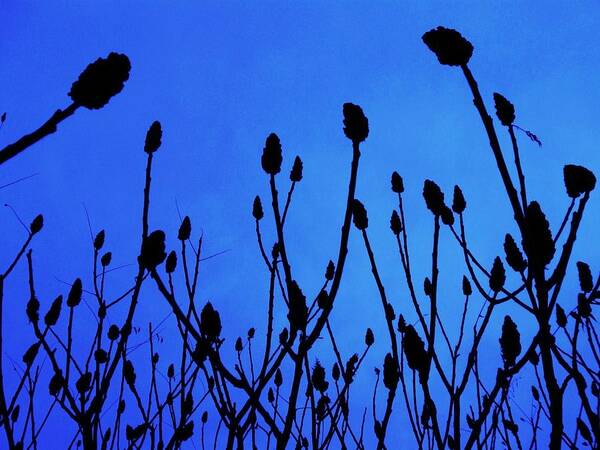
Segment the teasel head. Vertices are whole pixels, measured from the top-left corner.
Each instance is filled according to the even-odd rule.
[[[459,66],[466,65],[469,61],[473,52],[473,45],[456,30],[440,26],[427,32],[422,37],[423,41],[431,51],[435,53],[440,63],[444,65],[455,66]]]

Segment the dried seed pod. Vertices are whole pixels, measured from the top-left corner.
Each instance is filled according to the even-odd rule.
[[[144,149],[147,154],[153,153],[161,146],[162,132],[161,125],[159,121],[154,121],[149,128],[146,134]]]
[[[404,316],[401,314],[400,314],[397,325],[397,329],[400,333],[404,333],[406,330],[407,325]]]
[[[289,290],[289,311],[287,316],[290,323],[291,329],[305,331],[308,317],[308,310],[306,302],[306,298],[295,280],[290,283]]]
[[[324,368],[317,359],[313,369],[311,379],[312,384],[316,390],[323,394],[327,391],[329,384],[326,380],[326,373]]]
[[[264,217],[264,213],[261,201],[259,196],[257,194],[254,199],[253,203],[252,214],[254,218],[258,221],[262,219]]]
[[[515,110],[514,105],[503,96],[498,93],[494,93],[493,95],[497,117],[503,125],[508,127],[512,125],[515,119]]]
[[[343,122],[344,126],[344,132],[348,139],[349,139],[354,143],[359,143],[364,141],[368,137],[369,131],[368,119],[365,116],[361,107],[351,103],[344,103],[343,108],[343,114],[344,118]]]
[[[35,359],[39,350],[39,346],[40,346],[39,342],[36,342],[29,347],[24,354],[22,358],[23,363],[27,365],[31,365]]]
[[[520,334],[516,325],[513,321],[510,316],[506,315],[503,323],[501,336],[499,340],[501,348],[501,352],[505,367],[508,368],[514,365],[522,349],[520,339]]]
[[[433,214],[437,216],[441,215],[444,207],[445,207],[444,200],[444,195],[439,187],[436,183],[431,180],[427,179],[424,183],[423,194],[427,207]]]
[[[528,206],[525,213],[525,228],[522,243],[523,248],[529,260],[530,265],[542,268],[551,262],[555,252],[555,247],[549,224],[538,202],[533,201]]]
[[[404,192],[404,186],[402,177],[395,170],[392,174],[391,179],[391,185],[392,191],[399,194]]]
[[[171,251],[167,257],[165,265],[165,269],[168,274],[170,274],[174,272],[176,268],[177,264],[177,255],[175,251]]]
[[[367,328],[365,335],[365,345],[369,347],[373,345],[375,341],[374,333],[373,332],[371,328]]]
[[[220,335],[222,328],[220,316],[218,312],[212,306],[211,302],[207,302],[201,312],[200,317],[200,330],[202,334],[210,340],[216,340]]]
[[[81,302],[82,294],[82,282],[80,278],[77,278],[73,283],[70,290],[67,299],[67,303],[66,301],[68,307],[72,308],[76,306]]]
[[[495,257],[492,268],[490,274],[489,285],[492,290],[497,293],[503,289],[506,279],[506,275],[504,267],[500,257]]]
[[[524,258],[521,252],[513,238],[510,234],[505,234],[504,247],[506,260],[508,264],[511,268],[517,272],[523,272],[527,266],[527,263]]]
[[[444,205],[441,212],[441,219],[443,224],[450,226],[454,224],[454,217],[451,209]]]
[[[386,320],[393,321],[396,319],[395,311],[392,304],[388,302],[388,303],[385,304],[385,310]]]
[[[367,212],[364,206],[358,199],[354,199],[352,205],[353,221],[356,228],[360,230],[364,230],[368,228],[368,219]]]
[[[190,217],[186,215],[183,219],[180,225],[178,232],[178,240],[183,241],[185,241],[189,239],[191,234],[191,222]]]
[[[48,390],[49,388],[49,394],[54,397],[58,395],[64,384],[64,379],[61,372],[55,372],[51,379],[50,380]]]
[[[240,352],[243,350],[243,343],[241,337],[239,337],[236,339],[235,346],[235,351],[239,353]]]
[[[453,196],[452,210],[458,214],[462,214],[466,208],[466,201],[462,192],[462,191],[458,185],[454,185]]]
[[[435,53],[440,63],[444,65],[457,66],[466,65],[469,61],[473,52],[473,45],[456,30],[440,26],[427,32],[422,37],[423,41],[431,51]]]
[[[565,165],[563,169],[564,183],[569,197],[575,198],[584,193],[588,193],[594,190],[596,182],[596,178],[592,171],[582,166],[574,165]]]
[[[290,173],[290,181],[295,182],[299,182],[302,180],[303,176],[303,164],[301,158],[298,156],[296,156],[291,170]]]
[[[98,251],[104,246],[105,240],[105,230],[102,230],[96,234],[93,245],[95,250]]]
[[[270,175],[275,175],[280,172],[282,161],[282,149],[279,137],[275,133],[271,133],[266,140],[261,159],[261,164],[264,171]]]
[[[359,359],[357,354],[355,353],[350,357],[346,363],[346,365],[344,373],[344,379],[346,383],[351,384],[353,381],[354,374],[356,370],[356,364],[358,363]]]
[[[165,233],[161,230],[156,230],[148,235],[143,241],[142,246],[141,253],[139,257],[139,261],[142,266],[148,270],[153,270],[166,259],[165,244]]]
[[[103,364],[107,362],[108,360],[108,356],[107,352],[103,349],[98,349],[94,352],[94,356],[95,360],[98,364]]]
[[[402,339],[402,344],[409,368],[418,371],[420,374],[424,372],[427,366],[427,356],[424,343],[412,325],[406,325]]]
[[[72,84],[69,94],[74,103],[85,107],[89,109],[99,109],[106,105],[113,96],[120,93],[129,77],[131,66],[129,59],[126,55],[112,52],[105,58],[99,58],[94,62],[88,65],[80,75],[77,81]]]
[[[287,328],[285,328],[280,332],[279,337],[279,343],[282,345],[286,345],[289,335]]]
[[[33,220],[30,225],[30,233],[33,235],[37,234],[43,227],[44,221],[43,216],[42,214],[38,214]]]
[[[592,291],[593,287],[593,280],[591,272],[589,265],[581,261],[576,263],[578,272],[578,276],[581,290],[584,292],[588,292]]]
[[[397,236],[401,233],[402,229],[402,226],[400,218],[396,210],[393,210],[390,221],[390,229],[392,230],[393,234]]]
[[[540,397],[540,395],[538,389],[534,386],[532,385],[531,387],[532,395],[534,399],[534,400],[539,401]]]
[[[167,376],[169,379],[173,379],[174,377],[175,372],[174,371],[174,365],[172,362],[168,367],[167,372]]]
[[[51,327],[55,325],[58,321],[62,307],[62,302],[63,298],[61,294],[54,300],[44,318],[44,323],[45,321],[46,326]]]
[[[255,335],[255,331],[256,331],[254,327],[250,327],[247,333],[248,340],[249,339],[253,339]]]
[[[472,293],[472,288],[470,283],[467,277],[465,276],[463,276],[462,283],[462,289],[463,295],[468,296],[470,296]]]
[[[203,424],[207,423],[208,417],[208,413],[209,412],[205,411],[202,413],[201,420]]]
[[[577,428],[583,439],[590,445],[593,443],[593,439],[592,434],[587,424],[579,417],[577,417]]]
[[[389,353],[387,353],[384,360],[383,373],[383,382],[385,387],[390,390],[395,390],[398,384],[399,378],[399,368],[398,363],[393,356]]]

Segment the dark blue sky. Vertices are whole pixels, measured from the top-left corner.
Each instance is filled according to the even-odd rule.
[[[460,70],[440,66],[421,41],[422,33],[440,24],[458,29],[476,46],[471,66],[489,108],[493,109],[492,92],[499,91],[516,104],[518,125],[533,131],[543,142],[542,149],[519,134],[530,197],[540,201],[555,230],[568,203],[562,182],[562,166],[567,163],[582,164],[598,173],[600,132],[598,124],[600,52],[597,42],[600,8],[596,2],[432,2],[216,2],[211,5],[192,2],[44,2],[0,0],[0,111],[7,111],[7,121],[0,131],[2,146],[41,124],[57,108],[68,106],[70,85],[89,62],[114,50],[130,55],[132,72],[123,92],[100,111],[80,110],[55,133],[1,168],[0,185],[31,174],[36,177],[0,190],[0,202],[10,204],[26,222],[42,211],[47,224],[33,246],[42,305],[68,289],[59,280],[90,279],[91,247],[84,204],[95,232],[105,227],[114,266],[136,263],[145,158],[142,148],[146,129],[155,118],[163,122],[163,145],[155,159],[150,227],[164,229],[174,247],[180,212],[191,217],[195,233],[204,232],[205,253],[228,252],[203,264],[200,302],[210,299],[227,319],[224,334],[233,338],[253,325],[261,329],[268,277],[258,254],[250,210],[255,194],[267,195],[267,180],[259,165],[265,137],[275,131],[283,141],[285,173],[298,153],[304,159],[304,179],[297,188],[287,226],[289,251],[296,275],[306,291],[314,292],[320,284],[326,261],[336,255],[352,149],[342,131],[341,105],[347,100],[362,105],[372,128],[363,150],[357,194],[369,210],[370,233],[386,287],[396,310],[412,317],[388,220],[396,201],[389,189],[389,176],[394,169],[404,176],[411,246],[418,281],[428,273],[432,221],[420,194],[424,178],[435,179],[449,196],[454,184],[460,184],[468,202],[467,223],[475,253],[488,265],[501,252],[504,233],[515,230],[485,136]],[[383,317],[362,244],[352,232],[349,261],[333,320],[346,355],[362,342],[365,327],[372,326],[378,339],[372,359],[364,367],[355,400],[367,406],[373,383],[372,368],[387,351]],[[8,288],[9,330],[15,349],[7,348],[3,357],[17,358],[32,338],[23,311],[26,299],[24,270],[19,270]],[[444,229],[442,251],[443,315],[453,324],[463,268],[458,247]],[[587,260],[594,269],[600,264],[600,251],[593,237],[600,221],[600,207],[593,195],[574,258]],[[4,263],[25,235],[9,208],[2,208],[0,250]],[[169,310],[153,289],[147,289],[137,320],[139,327],[163,318]],[[490,366],[500,365],[498,342],[500,318],[488,335]],[[131,281],[135,268],[131,266],[110,274],[114,294]],[[573,303],[573,272],[565,288],[565,304]],[[516,316],[524,337],[530,335],[534,326]],[[177,341],[173,322],[163,330],[166,340]],[[162,359],[169,361],[169,347],[163,346]]]

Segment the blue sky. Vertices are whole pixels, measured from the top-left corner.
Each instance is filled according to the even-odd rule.
[[[539,200],[555,229],[568,203],[562,182],[562,165],[569,163],[581,164],[597,172],[600,162],[598,122],[600,51],[596,43],[600,20],[598,3],[588,2],[293,2],[44,2],[0,0],[0,111],[7,111],[7,121],[0,130],[0,143],[7,144],[41,124],[57,108],[67,107],[69,86],[88,63],[115,50],[131,58],[132,72],[124,90],[100,111],[80,110],[55,133],[1,168],[0,185],[34,173],[34,178],[0,190],[0,202],[10,204],[26,222],[42,211],[47,224],[33,245],[42,304],[68,289],[60,281],[90,280],[91,246],[84,205],[95,232],[104,227],[115,266],[134,263],[137,255],[145,156],[142,150],[146,129],[156,118],[163,123],[163,146],[156,155],[150,227],[164,229],[173,247],[179,222],[178,209],[191,217],[195,234],[203,230],[206,255],[226,250],[225,254],[205,262],[201,274],[200,302],[211,299],[227,320],[225,334],[234,338],[254,324],[260,331],[268,279],[255,243],[251,206],[255,194],[267,196],[267,181],[260,167],[260,156],[267,134],[277,132],[283,144],[285,173],[298,153],[304,161],[304,179],[296,189],[288,224],[290,254],[298,278],[306,291],[318,289],[326,262],[335,256],[344,205],[351,150],[342,130],[341,105],[349,100],[362,106],[370,122],[371,133],[364,145],[357,194],[369,211],[371,239],[390,298],[398,311],[411,315],[399,261],[387,221],[396,201],[389,189],[389,176],[394,169],[404,176],[411,247],[419,280],[428,273],[432,221],[420,194],[424,178],[435,179],[449,196],[454,184],[460,184],[468,202],[467,222],[474,250],[488,265],[501,252],[504,233],[515,230],[487,142],[460,70],[440,66],[421,41],[422,33],[440,24],[460,30],[476,47],[470,64],[489,108],[493,110],[492,93],[498,90],[516,105],[517,124],[536,133],[544,143],[542,149],[519,134],[531,198]],[[373,383],[372,368],[386,352],[385,328],[376,291],[358,233],[352,232],[348,265],[333,321],[346,355],[362,342],[364,329],[371,325],[378,340],[372,356],[363,369],[355,400],[367,406]],[[21,266],[8,289],[8,332],[15,348],[4,351],[15,359],[32,339],[24,314],[26,273]],[[452,324],[463,270],[458,246],[443,232],[441,275],[447,300],[441,310]],[[598,269],[600,253],[593,236],[600,220],[600,207],[593,197],[581,230],[574,258],[585,260]],[[1,208],[0,253],[3,262],[19,245],[25,234],[9,208]],[[138,315],[138,326],[165,316],[169,310],[155,291],[148,288]],[[110,281],[115,293],[131,281],[134,266],[113,272]],[[490,366],[501,364],[497,342],[501,319],[489,332]],[[565,289],[565,305],[575,302],[573,269]],[[166,340],[177,341],[175,323],[163,329]],[[533,332],[533,324],[515,317],[524,335]],[[161,358],[169,360],[169,346],[165,343]]]

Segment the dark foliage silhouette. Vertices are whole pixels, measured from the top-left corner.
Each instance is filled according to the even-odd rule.
[[[108,294],[106,275],[112,263],[109,236],[101,229],[93,238],[92,282],[86,283],[76,276],[69,289],[49,302],[39,299],[32,242],[43,229],[43,215],[34,217],[22,246],[0,276],[0,355],[11,342],[3,325],[4,283],[18,264],[26,264],[28,300],[24,308],[33,341],[22,357],[23,366],[15,383],[8,383],[0,361],[0,416],[4,445],[11,449],[47,447],[39,436],[55,406],[73,423],[73,446],[89,449],[141,448],[176,449],[188,444],[198,448],[313,448],[395,448],[388,431],[403,419],[414,438],[414,449],[536,448],[547,441],[551,449],[597,447],[600,441],[600,344],[593,315],[599,302],[600,278],[585,261],[570,261],[579,227],[597,179],[589,169],[571,164],[564,166],[564,183],[570,204],[558,228],[551,224],[538,201],[529,199],[515,128],[540,144],[538,137],[515,124],[516,108],[503,94],[492,94],[497,119],[509,135],[514,165],[507,162],[494,124],[469,65],[475,47],[457,31],[439,26],[421,37],[441,64],[460,68],[471,92],[511,208],[517,233],[506,233],[501,244],[505,253],[484,266],[467,240],[467,231],[472,212],[459,185],[453,187],[451,206],[440,185],[426,178],[421,191],[433,227],[430,270],[423,277],[411,263],[405,195],[417,195],[397,171],[391,174],[391,190],[398,204],[389,221],[409,301],[394,306],[388,295],[369,236],[368,208],[355,196],[362,146],[369,136],[369,122],[361,106],[346,102],[341,109],[342,129],[351,146],[347,194],[336,256],[313,274],[321,286],[313,292],[299,282],[289,254],[290,231],[286,221],[297,185],[303,181],[304,161],[297,155],[290,164],[277,133],[268,134],[259,160],[269,189],[268,211],[258,195],[247,213],[254,219],[256,242],[270,283],[265,308],[266,329],[252,326],[232,343],[222,337],[231,322],[220,314],[218,298],[198,305],[202,242],[187,215],[176,231],[179,249],[168,249],[167,230],[150,230],[152,171],[155,158],[161,158],[162,125],[156,120],[148,128],[143,146],[146,161],[137,263],[132,283],[118,295]],[[342,354],[330,322],[347,263],[349,233],[357,232],[366,251],[386,327],[385,339],[364,324],[364,343],[349,354]],[[42,127],[0,151],[0,165],[51,133],[80,106],[98,110],[123,89],[131,67],[127,56],[113,53],[90,64],[70,88],[71,105],[55,113]],[[148,323],[145,361],[133,358],[130,336],[145,332],[133,326],[139,304],[148,291],[168,304],[179,333],[179,361],[163,362],[155,348],[158,323]],[[385,356],[374,372],[371,415],[350,405],[352,388],[366,357],[375,345],[384,349]],[[464,261],[464,270],[450,268],[457,292],[446,292],[440,281],[440,251],[448,236]],[[519,423],[510,392],[520,374],[531,373],[531,415]],[[501,334],[492,339],[497,348],[496,359],[486,357],[486,364],[497,364],[495,379],[482,376],[481,345],[493,322],[502,323]],[[91,299],[95,318],[88,341],[74,334],[83,298]],[[439,309],[443,296],[464,298],[454,313],[461,318],[455,331]],[[567,270],[577,270],[580,292],[575,296],[561,293]],[[35,412],[36,398],[49,395],[53,402],[41,422]],[[521,336],[523,317],[536,326],[532,337]],[[327,350],[335,363],[327,368],[319,357]],[[273,220],[273,237],[266,234],[265,220]],[[507,314],[508,305],[524,313],[519,316]],[[141,383],[139,373],[149,373],[149,383]],[[47,387],[39,388],[40,380],[49,380]]]

